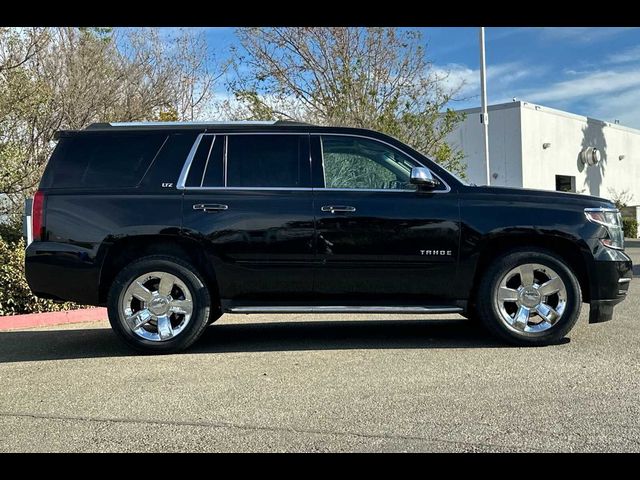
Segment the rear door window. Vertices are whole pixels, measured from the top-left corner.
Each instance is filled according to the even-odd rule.
[[[226,187],[264,187],[297,188],[310,186],[310,171],[308,155],[308,135],[268,134],[248,134],[246,135],[228,135],[227,140],[226,164],[227,176]],[[302,161],[306,151],[307,162]]]

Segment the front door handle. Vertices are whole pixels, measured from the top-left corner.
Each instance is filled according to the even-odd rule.
[[[356,208],[352,206],[330,205],[326,206],[322,206],[320,210],[324,212],[339,213],[348,213],[355,212]]]
[[[223,211],[228,210],[228,205],[222,204],[194,204],[193,207],[194,210],[199,210],[203,211],[207,213]]]

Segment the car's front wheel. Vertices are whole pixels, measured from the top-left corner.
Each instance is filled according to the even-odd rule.
[[[476,300],[478,314],[481,320],[490,332],[512,344],[528,346],[552,344],[558,342],[572,329],[579,317],[581,308],[581,292],[578,280],[567,263],[561,258],[551,252],[540,249],[523,249],[511,251],[493,262],[481,279]]]
[[[108,294],[108,314],[111,325],[118,336],[135,349],[150,353],[170,353],[184,350],[196,341],[209,323],[211,304],[210,295],[205,283],[197,271],[188,263],[178,258],[167,256],[151,256],[142,258],[126,266],[115,278]]]

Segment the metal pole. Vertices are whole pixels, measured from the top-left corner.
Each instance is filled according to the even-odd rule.
[[[486,171],[486,184],[490,185],[491,181],[490,178],[489,155],[489,130],[488,132],[489,119],[487,107],[486,82],[485,42],[484,27],[480,27],[480,54],[481,96],[481,116],[480,120],[483,125],[484,151]]]

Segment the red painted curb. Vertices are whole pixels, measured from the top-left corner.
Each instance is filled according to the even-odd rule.
[[[107,308],[88,308],[84,309],[57,312],[53,312],[7,316],[0,317],[0,330],[8,330],[28,328],[73,323],[77,323],[99,321],[107,319]]]

